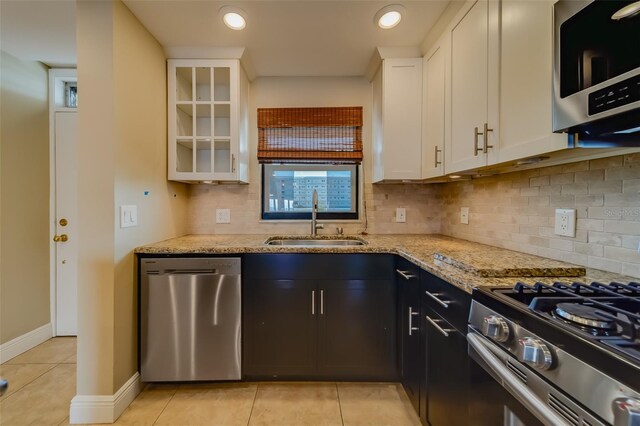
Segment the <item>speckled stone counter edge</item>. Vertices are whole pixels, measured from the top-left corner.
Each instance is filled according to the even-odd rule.
[[[187,235],[136,248],[133,252],[144,255],[199,254],[285,253],[380,253],[397,254],[427,271],[468,292],[479,286],[494,286],[509,287],[518,282],[532,284],[536,282],[552,283],[558,281],[569,283],[576,281],[583,282],[633,281],[633,278],[590,268],[584,268],[565,263],[467,241],[439,235],[389,235],[345,236],[339,238],[348,239],[362,239],[368,244],[359,246],[274,246],[264,245],[266,240],[276,238],[311,238],[307,236],[237,235]],[[439,246],[456,245],[456,250],[463,250],[472,252],[486,251],[489,246],[493,252],[501,253],[502,259],[492,259],[499,273],[493,275],[489,272],[484,275],[472,272],[444,260],[445,256],[436,256]],[[507,267],[514,259],[520,262],[544,263],[548,261],[554,265],[548,272],[560,271],[558,275],[542,277],[534,276],[542,268],[527,268],[527,266]],[[319,236],[320,239],[336,238],[336,236]]]

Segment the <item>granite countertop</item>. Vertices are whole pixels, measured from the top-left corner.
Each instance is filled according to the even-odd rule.
[[[345,236],[346,239],[363,239],[367,244],[358,246],[272,246],[263,244],[272,236],[262,235],[187,235],[135,248],[135,254],[208,254],[275,253],[390,253],[399,255],[431,273],[468,292],[478,286],[503,286],[510,287],[519,281],[529,284],[537,282],[551,283],[561,281],[566,283],[599,281],[607,283],[613,281],[626,282],[635,280],[633,278],[522,253],[440,235],[383,235]],[[283,238],[311,238],[307,236],[288,236]],[[319,236],[318,238],[337,238],[333,236]]]

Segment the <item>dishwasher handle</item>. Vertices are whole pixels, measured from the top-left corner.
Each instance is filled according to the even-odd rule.
[[[217,269],[168,269],[164,271],[164,274],[171,275],[186,275],[207,274],[216,274],[218,273]]]

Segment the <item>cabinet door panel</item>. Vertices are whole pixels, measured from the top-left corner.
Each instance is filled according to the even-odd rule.
[[[252,377],[306,377],[314,375],[316,371],[317,305],[316,281],[307,280],[254,280],[245,283],[244,289],[245,311],[244,319],[245,339],[245,375]],[[315,291],[316,304],[312,308],[313,297]]]
[[[422,178],[429,178],[442,175],[444,171],[444,141],[445,119],[445,80],[446,48],[441,41],[433,51],[425,57],[423,66],[424,78],[423,86],[424,92],[423,106],[422,137],[423,150],[422,155]]]
[[[399,313],[402,323],[401,331],[402,335],[401,340],[401,350],[402,356],[401,367],[401,381],[408,396],[416,411],[419,411],[420,386],[420,382],[423,372],[423,348],[422,342],[423,338],[420,323],[420,287],[419,274],[415,273],[415,278],[406,281],[401,284],[402,298],[401,309]]]
[[[446,148],[447,161],[445,165],[447,173],[469,169],[486,165],[486,156],[481,153],[476,154],[474,143],[474,128],[478,127],[481,133],[488,116],[488,2],[484,0],[478,0],[451,31],[451,107],[450,138],[449,144]],[[482,135],[478,137],[478,146],[482,146],[484,140]]]
[[[395,334],[395,295],[393,282],[388,280],[353,280],[324,280],[318,282],[319,298],[319,373],[325,378],[348,379],[366,379],[391,380],[395,378],[395,348],[394,344]]]
[[[426,372],[427,404],[426,413],[421,413],[430,426],[462,426],[468,424],[467,408],[469,381],[469,358],[467,354],[467,344],[465,336],[449,324],[430,308],[426,308],[424,314],[426,337]],[[428,320],[433,321],[449,335],[447,336]]]
[[[527,1],[503,0],[501,4],[501,30],[500,115],[501,131],[497,162],[503,162],[567,148],[567,135],[552,133],[552,90],[553,26],[553,0],[547,0],[532,2]]]
[[[383,64],[383,107],[382,111],[384,139],[384,179],[421,179],[421,167],[422,73],[422,58],[410,59],[386,59]]]

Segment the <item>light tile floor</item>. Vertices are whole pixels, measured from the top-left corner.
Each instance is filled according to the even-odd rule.
[[[147,385],[143,391],[119,418],[115,425],[214,426],[287,426],[322,425],[419,426],[420,422],[401,386],[393,383],[274,382],[246,383],[191,384],[172,385],[162,384]],[[10,389],[0,400],[0,424],[7,426],[17,425],[58,426],[69,425],[68,413],[70,400],[75,394],[75,338],[62,337],[52,339],[0,366],[0,374],[10,382]]]

